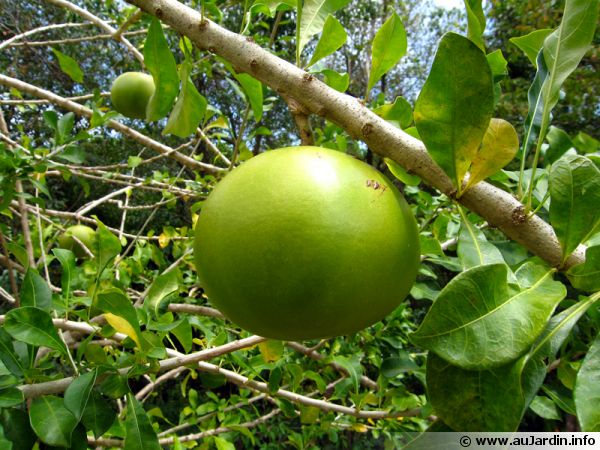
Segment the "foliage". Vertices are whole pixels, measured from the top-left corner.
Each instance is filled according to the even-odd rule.
[[[440,178],[447,177],[450,189],[444,194],[427,185],[397,148],[384,156],[375,153],[353,132],[334,123],[326,107],[311,116],[300,99],[266,83],[259,73],[244,73],[221,48],[204,49],[157,18],[119,1],[79,0],[77,4],[104,22],[103,29],[84,21],[70,2],[4,2],[0,10],[0,197],[0,299],[0,446],[10,448],[101,446],[132,448],[368,448],[400,446],[402,433],[447,427],[459,431],[572,430],[598,431],[599,409],[589,398],[599,398],[599,336],[600,158],[597,131],[596,78],[598,0],[538,2],[465,2],[465,11],[436,9],[429,1],[304,0],[226,2],[219,0],[189,1],[203,17],[239,34],[276,56],[309,71],[299,83],[321,78],[330,96],[347,93],[371,110],[374,134],[385,127],[400,130],[407,145],[428,153]],[[248,334],[215,310],[197,280],[192,248],[195,224],[205,199],[226,172],[260,153],[300,142],[296,123],[313,144],[351,154],[387,174],[408,200],[419,227],[422,265],[409,297],[383,320],[352,335],[302,343],[268,340]],[[500,224],[487,222],[459,204],[481,193],[485,180],[523,203],[517,210],[502,211],[513,225],[540,218],[554,231],[543,240],[523,230],[518,242],[507,239]],[[149,121],[126,119],[113,111],[106,92],[120,72],[150,71],[157,88],[146,113]],[[75,222],[94,227],[95,235],[84,258],[58,245],[59,236]],[[555,267],[525,249],[557,245],[561,260]],[[114,39],[117,29],[131,46]]]

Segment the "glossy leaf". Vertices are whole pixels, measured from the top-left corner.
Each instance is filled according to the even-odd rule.
[[[593,292],[600,291],[600,246],[587,247],[585,262],[581,264],[571,267],[567,272],[567,276],[573,287],[588,292]]]
[[[484,53],[468,39],[453,33],[447,33],[441,40],[429,75],[415,105],[414,116],[416,126],[421,139],[432,157],[448,175],[460,193],[462,180],[477,152],[487,129],[492,115],[494,98],[492,78],[490,68]]]
[[[164,273],[155,278],[148,291],[148,293],[144,301],[145,307],[150,310],[156,318],[165,312],[169,299],[172,295],[177,292],[179,288],[178,279],[178,270],[171,270],[170,272]]]
[[[151,121],[158,120],[166,116],[170,111],[179,89],[179,80],[175,58],[172,53],[166,40],[159,19],[152,18],[144,46],[144,59],[146,67],[153,77],[155,87],[155,91],[149,102],[146,112],[146,120]]]
[[[595,340],[587,353],[577,374],[574,396],[577,415],[582,431],[591,432],[600,432],[600,411],[597,406],[600,402],[600,334]]]
[[[464,2],[467,14],[467,25],[468,23],[467,37],[479,47],[480,49],[485,50],[485,46],[483,38],[483,32],[485,31],[486,21],[482,5],[482,0],[465,0]]]
[[[77,424],[77,420],[64,405],[62,399],[58,397],[48,395],[32,399],[30,409],[30,420],[32,428],[41,440],[45,443],[50,445],[67,447],[71,445],[71,434]]]
[[[96,381],[97,371],[93,370],[85,374],[76,377],[66,390],[64,396],[64,406],[71,412],[78,422],[80,421],[90,397],[90,394]]]
[[[520,286],[518,291],[510,290],[507,280],[507,266],[500,264],[478,266],[463,272],[446,285],[437,298],[417,331],[411,335],[411,340],[416,344],[434,352],[453,364],[466,369],[476,370],[497,367],[515,360],[529,349],[538,335],[543,331],[555,307],[566,296],[566,288],[560,283],[552,280],[553,271],[527,262],[515,274]]]
[[[552,164],[558,160],[563,154],[573,147],[573,143],[570,137],[566,132],[559,128],[551,126],[546,136],[549,146],[545,154],[546,163]]]
[[[89,397],[84,411],[81,420],[86,429],[91,430],[96,438],[102,436],[110,427],[114,422],[116,418],[116,414],[107,401],[96,391],[92,390]]]
[[[514,159],[519,147],[518,137],[515,129],[511,124],[502,119],[492,118],[483,138],[481,146],[471,164],[469,180],[464,190],[493,175],[499,171]]]
[[[21,306],[34,306],[47,311],[51,310],[52,298],[52,294],[48,285],[46,282],[34,269],[28,268],[23,281],[20,294]]]
[[[0,330],[0,359],[6,368],[14,375],[18,377],[23,376],[25,370],[22,363],[14,349],[12,337],[7,333],[3,327]]]
[[[76,60],[69,56],[61,52],[54,48],[50,48],[58,60],[61,70],[66,74],[74,81],[79,83],[83,83],[83,73],[79,65]]]
[[[66,356],[68,351],[64,343],[60,338],[53,324],[52,319],[49,313],[43,310],[34,307],[26,306],[9,311],[6,315],[4,328],[13,338],[31,345],[48,347],[57,350]]]
[[[255,121],[260,122],[263,112],[263,94],[262,83],[248,74],[243,73],[239,74],[235,73],[234,75],[235,79],[239,82],[252,109]]]
[[[561,22],[558,28],[545,39],[543,47],[543,55],[550,74],[544,86],[545,108],[549,112],[555,106],[559,99],[560,90],[565,80],[575,69],[590,47],[598,21],[598,0],[567,0]]]
[[[71,250],[56,248],[52,250],[52,251],[59,261],[62,269],[61,280],[62,294],[66,299],[70,298],[71,286],[74,280],[76,264],[75,256]]]
[[[505,262],[499,249],[489,242],[488,242],[483,232],[473,224],[465,217],[463,217],[457,248],[457,254],[464,270],[482,265],[503,263]]]
[[[9,407],[16,406],[24,402],[24,398],[23,393],[20,389],[12,387],[8,388],[2,389],[0,391],[0,408],[5,408]]]
[[[153,428],[147,413],[139,402],[132,394],[127,394],[127,416],[125,422],[125,435],[124,450],[161,450],[156,433]]]
[[[554,402],[550,398],[543,396],[535,396],[529,407],[539,416],[545,419],[550,420],[560,420],[560,415],[558,411]]]
[[[384,75],[396,65],[405,54],[407,49],[407,41],[406,32],[399,16],[394,12],[384,23],[381,28],[377,31],[373,41],[371,55],[371,66],[367,89],[368,93],[380,79]]]
[[[549,177],[549,188],[551,201],[550,208],[550,221],[560,242],[563,252],[563,259],[567,258],[578,245],[586,240],[599,230],[600,224],[600,170],[592,161],[585,157],[567,155],[559,160],[552,166]]]
[[[539,29],[541,30],[536,30],[523,36],[510,38],[509,41],[515,45],[521,50],[523,51],[533,65],[533,66],[537,68],[537,56],[546,38],[554,30],[550,29]]]
[[[338,20],[333,15],[329,15],[324,24],[322,33],[315,49],[315,51],[307,67],[310,67],[320,60],[332,54],[340,48],[346,42],[347,34],[344,28]]]
[[[382,118],[395,124],[401,128],[404,129],[410,126],[413,120],[412,108],[408,101],[402,97],[396,97],[394,103],[381,105],[373,111]]]
[[[137,343],[138,347],[142,348],[142,341],[141,332],[138,321],[136,312],[129,298],[121,291],[117,289],[109,289],[98,293],[95,306],[104,312],[104,316],[108,323],[117,331],[125,334]]]
[[[190,77],[191,65],[186,62],[181,65],[180,70],[180,77],[182,81],[182,85],[181,90],[162,134],[170,133],[183,138],[187,137],[195,131],[201,122],[205,114],[207,105],[207,101],[197,90]]]
[[[297,45],[297,55],[300,55],[303,49],[312,36],[322,31],[326,20],[331,14],[347,5],[350,0],[305,0],[301,10],[301,14],[298,40]]]

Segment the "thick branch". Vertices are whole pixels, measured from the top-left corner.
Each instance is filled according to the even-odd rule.
[[[431,159],[421,141],[413,138],[374,114],[357,99],[335,91],[306,72],[270,53],[245,37],[229,31],[208,20],[202,20],[199,13],[175,0],[127,0],[133,4],[155,16],[179,33],[187,36],[200,48],[217,54],[231,63],[237,72],[246,72],[269,86],[281,95],[293,98],[306,109],[340,125],[353,137],[364,141],[374,151],[397,162],[410,172],[418,175],[427,183],[450,197],[454,197],[455,190],[450,179]],[[561,248],[551,226],[536,216],[520,221],[521,203],[507,193],[483,181],[473,187],[462,196],[459,201],[473,211],[486,219],[489,224],[502,230],[505,234],[554,266],[560,266],[562,259]],[[564,266],[566,268],[584,261],[584,252],[580,249],[569,258]]]

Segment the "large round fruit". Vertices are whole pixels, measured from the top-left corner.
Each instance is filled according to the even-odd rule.
[[[235,323],[252,332],[265,337],[286,340],[321,338],[350,334],[377,322],[397,307],[406,296],[415,280],[420,259],[418,234],[415,219],[401,194],[383,175],[369,165],[337,151],[314,147],[297,147],[269,151],[251,159],[229,174],[217,185],[204,204],[195,231],[194,257],[200,283],[211,302]]]
[[[92,252],[95,236],[95,231],[90,227],[83,225],[75,225],[66,229],[65,232],[58,237],[59,247],[65,249],[72,250],[75,255],[80,258],[86,257],[87,253],[78,242],[75,241],[74,236],[78,239]]]
[[[114,80],[111,89],[111,100],[115,110],[127,117],[132,118],[144,119],[146,116],[146,108],[151,97],[155,91],[155,87],[152,76],[139,72],[127,72],[122,74]]]

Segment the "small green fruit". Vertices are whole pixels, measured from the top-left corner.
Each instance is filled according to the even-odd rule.
[[[59,247],[65,249],[72,250],[75,255],[79,258],[83,258],[88,256],[87,252],[82,247],[79,243],[75,241],[74,237],[81,241],[90,251],[92,251],[96,233],[92,228],[84,225],[75,225],[66,229],[66,231],[58,237]]]
[[[155,90],[155,86],[152,76],[139,72],[126,72],[115,79],[111,88],[111,98],[114,109],[125,116],[130,118],[145,119],[147,105]]]
[[[247,161],[221,180],[204,204],[195,229],[194,258],[200,282],[210,301],[235,323],[252,332],[265,337],[286,340],[323,338],[354,333],[382,319],[399,305],[409,292],[415,280],[420,261],[419,238],[415,220],[403,197],[387,178],[372,167],[340,152],[316,147],[299,147],[269,151]]]

